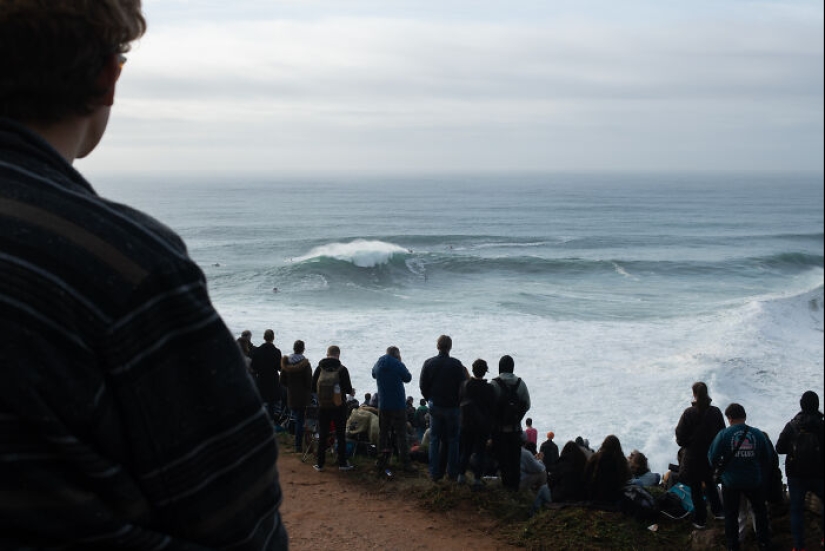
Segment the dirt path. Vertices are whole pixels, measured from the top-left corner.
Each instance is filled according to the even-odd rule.
[[[388,481],[381,490],[369,489],[355,478],[356,474],[338,472],[333,460],[325,472],[316,472],[312,467],[312,462],[302,463],[299,455],[287,453],[283,448],[278,463],[284,499],[281,512],[290,537],[290,549],[294,551],[316,551],[350,549],[361,551],[455,550],[502,551],[514,549],[494,539],[492,520],[475,516],[465,511],[451,511],[444,513],[429,512],[418,506],[413,499],[405,500],[393,486],[394,481]]]

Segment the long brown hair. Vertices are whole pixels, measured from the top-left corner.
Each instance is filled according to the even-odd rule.
[[[707,409],[712,401],[708,394],[708,390],[707,385],[703,382],[695,382],[692,386],[692,390],[694,398],[693,405],[701,410]]]

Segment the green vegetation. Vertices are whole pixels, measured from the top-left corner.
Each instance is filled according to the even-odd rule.
[[[429,480],[424,465],[418,475],[395,474],[391,479],[374,468],[374,457],[357,455],[352,461],[358,468],[347,476],[352,482],[382,498],[414,499],[422,509],[451,515],[472,524],[482,517],[490,520],[489,535],[505,544],[531,551],[664,550],[682,550],[699,551],[724,549],[724,521],[709,519],[708,529],[696,532],[688,519],[673,520],[661,515],[653,522],[642,522],[620,513],[573,506],[556,506],[545,508],[530,519],[529,512],[534,495],[530,493],[513,493],[504,491],[495,483],[487,484],[481,491],[473,491],[471,487],[446,481],[434,483]],[[787,505],[772,505],[771,510],[774,549],[791,549],[792,545]],[[807,536],[810,543],[818,542],[823,536],[814,511],[807,510]],[[753,533],[750,529],[743,550],[756,548]],[[282,449],[289,445],[289,439],[281,436]],[[654,496],[664,491],[653,487]]]

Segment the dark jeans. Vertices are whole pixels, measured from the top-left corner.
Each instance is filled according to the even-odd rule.
[[[519,490],[520,476],[520,467],[522,440],[520,432],[494,432],[492,437],[493,439],[493,447],[501,475],[502,487],[515,491]]]
[[[294,427],[295,435],[294,441],[296,450],[301,451],[303,446],[305,415],[305,408],[296,408],[291,410],[294,415],[295,423]]]
[[[705,525],[707,521],[707,503],[709,504],[714,515],[723,513],[723,507],[719,497],[718,488],[717,484],[713,480],[712,473],[708,473],[705,478],[693,479],[689,482],[694,509],[694,523],[701,525]],[[706,505],[703,495],[707,501]]]
[[[804,534],[805,524],[804,514],[805,504],[805,495],[809,491],[818,496],[820,500],[823,500],[823,484],[824,480],[822,478],[814,479],[810,478],[788,477],[788,484],[790,507],[790,516],[791,528],[795,549],[801,549],[805,548],[805,538]],[[825,509],[823,509],[823,516],[820,520],[821,526],[825,525]]]
[[[483,475],[484,468],[486,463],[484,459],[486,450],[487,438],[486,432],[480,432],[469,427],[461,429],[460,435],[460,443],[459,447],[460,451],[459,467],[458,468],[459,474],[464,474],[467,470],[470,464],[471,455],[476,454],[476,460],[473,466],[473,473],[476,480],[481,480]]]
[[[319,442],[317,460],[317,465],[323,467],[324,465],[330,426],[331,421],[335,426],[335,433],[337,444],[338,465],[343,466],[347,464],[346,451],[346,437],[345,433],[346,425],[346,406],[343,405],[339,407],[319,409]]]
[[[728,550],[739,550],[739,535],[738,518],[741,496],[747,498],[751,505],[756,525],[756,535],[758,543],[766,548],[770,542],[770,537],[766,499],[764,490],[761,486],[749,489],[730,488],[722,485],[725,520],[725,537]]]
[[[394,433],[394,439],[402,465],[407,466],[411,465],[409,454],[409,447],[406,430],[406,410],[379,410],[379,450],[383,457],[379,460],[385,465],[389,462],[390,457],[392,453],[392,446],[393,442],[390,441],[390,434]]]
[[[459,460],[459,435],[460,411],[459,407],[447,407],[431,406],[430,411],[431,419],[429,457],[429,468],[431,477],[435,480],[440,479],[444,474],[441,468],[440,454],[443,446],[447,446],[447,475],[452,478],[459,474],[458,466]]]

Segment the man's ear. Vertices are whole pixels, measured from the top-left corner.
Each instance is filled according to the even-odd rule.
[[[101,105],[108,106],[112,106],[114,102],[115,86],[121,72],[121,68],[118,54],[112,53],[107,57],[96,81],[97,89],[103,91],[99,101]]]

